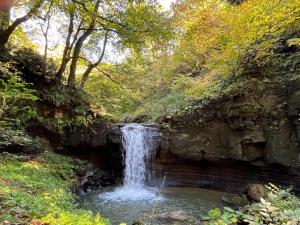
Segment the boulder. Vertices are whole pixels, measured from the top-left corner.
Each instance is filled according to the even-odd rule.
[[[265,198],[267,194],[267,190],[265,186],[260,184],[251,184],[246,187],[245,193],[249,199],[253,201],[260,202],[261,198]]]
[[[157,214],[155,217],[155,219],[158,223],[166,225],[200,225],[202,224],[200,220],[200,219],[197,218],[184,211],[174,211],[172,212],[168,212]]]
[[[222,200],[224,203],[233,207],[242,207],[248,204],[248,201],[246,196],[245,195],[241,195],[226,193],[228,194],[225,194],[222,198]]]
[[[96,190],[100,188],[109,186],[114,184],[116,179],[112,172],[104,171],[98,168],[91,164],[86,164],[88,165],[82,165],[78,168],[76,169],[75,173],[78,178],[78,186],[76,189],[79,194],[85,193]]]

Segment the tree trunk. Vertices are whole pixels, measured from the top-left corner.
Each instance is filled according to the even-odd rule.
[[[68,79],[68,85],[74,87],[76,84],[76,79],[75,74],[76,76],[76,70],[78,61],[81,51],[81,50],[83,43],[86,39],[92,32],[92,28],[91,27],[90,29],[91,25],[88,30],[82,34],[82,35],[78,40],[75,45],[74,50],[72,57],[72,61],[70,67],[70,71]]]
[[[0,34],[0,48],[3,48],[8,41],[11,35],[18,26],[22,23],[28,20],[29,18],[30,17],[26,15],[26,16],[19,18],[12,24],[6,29],[3,30]]]
[[[80,37],[77,41],[75,45],[72,57],[72,61],[70,67],[70,71],[68,79],[68,86],[74,87],[76,84],[76,70],[78,61],[81,51],[84,41],[91,35],[95,27],[96,20],[94,15],[90,24],[83,34]],[[97,1],[94,8],[94,13],[97,13],[100,3],[100,0],[97,0]]]
[[[68,56],[70,51],[71,51],[71,39],[74,29],[74,13],[71,13],[70,16],[69,24],[68,29],[68,33],[65,46],[64,49],[63,56],[61,62],[60,68],[58,70],[57,74],[57,78],[60,82],[62,80],[63,74],[66,69],[67,65],[69,61],[70,60]]]
[[[10,13],[11,7],[1,10],[0,11],[0,33],[1,33],[9,26],[10,18]]]
[[[43,0],[37,0],[34,5],[26,15],[17,19],[10,25],[9,26],[9,22],[7,25],[5,24],[10,17],[10,8],[5,9],[6,13],[2,14],[5,16],[0,20],[2,21],[0,37],[0,48],[4,48],[5,45],[8,41],[11,35],[14,31],[21,23],[25,22],[31,18],[36,12],[38,8],[40,8],[43,2]]]
[[[82,77],[81,86],[83,89],[87,81],[90,74],[94,68],[95,68],[102,62],[105,52],[108,39],[108,33],[107,31],[104,38],[102,50],[99,58],[97,62],[93,64],[90,64],[84,73]]]

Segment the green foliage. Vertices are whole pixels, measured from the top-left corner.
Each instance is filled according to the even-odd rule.
[[[99,216],[100,215],[96,215],[93,219],[93,216],[91,212],[89,213],[85,211],[78,211],[76,214],[67,212],[68,213],[62,213],[58,215],[56,214],[49,214],[41,220],[45,223],[53,225],[103,225],[107,224],[107,221]]]
[[[37,99],[36,93],[28,84],[21,80],[21,78],[15,74],[11,74],[7,80],[0,80],[0,120],[7,120],[11,117],[10,121],[13,120],[14,124],[19,125],[23,124],[27,121],[35,117],[36,117],[36,111],[32,105]]]
[[[45,61],[42,56],[29,49],[14,50],[12,64],[16,71],[20,71],[25,81],[33,82],[38,89],[40,98],[56,106],[62,106],[72,110],[74,116],[87,115],[90,108],[96,113],[118,120],[131,119],[153,120],[186,112],[212,100],[241,93],[250,93],[257,82],[250,77],[272,78],[279,74],[283,76],[297,73],[299,42],[299,31],[300,2],[292,0],[250,0],[244,1],[224,0],[185,0],[176,2],[172,13],[164,11],[152,1],[101,1],[97,15],[93,13],[97,1],[64,2],[55,0],[50,15],[63,17],[61,30],[66,33],[68,20],[73,13],[77,14],[74,20],[73,38],[77,29],[88,30],[90,25],[94,29],[79,48],[80,58],[77,64],[76,76],[79,83],[87,66],[101,55],[103,37],[107,30],[111,32],[108,36],[116,48],[127,49],[128,57],[120,64],[101,63],[92,71],[84,89],[66,87],[61,80],[56,84],[56,69],[53,64]],[[69,73],[69,63],[79,58],[71,58],[74,51],[74,45],[69,48],[65,73]],[[89,119],[80,117],[75,120],[76,125],[80,120],[86,123]],[[294,57],[289,57],[283,51],[295,53]],[[68,121],[58,121],[62,128]],[[276,67],[281,69],[280,73],[274,70]],[[56,57],[56,61],[60,64],[60,58]],[[20,37],[25,33],[19,30]],[[279,53],[283,56],[280,60]]]
[[[19,130],[7,125],[8,124],[0,124],[0,150],[1,152],[1,147],[4,148],[10,147],[12,146],[16,147],[17,146],[24,146],[22,147],[28,146],[32,146],[36,144],[32,138],[26,134],[23,130]]]
[[[94,217],[91,212],[80,210],[77,207],[74,194],[69,191],[75,180],[73,169],[77,168],[72,159],[49,152],[46,152],[36,158],[6,154],[1,154],[0,175],[0,198],[1,202],[0,209],[0,221],[6,221],[9,223],[29,223],[34,220],[54,224],[61,225],[65,224],[72,225],[82,224],[89,225],[103,225],[108,223],[98,216]]]
[[[170,17],[168,13],[161,10],[158,4],[152,4],[151,1],[142,1],[138,3],[134,2],[130,2],[127,6],[125,12],[121,14],[120,18],[125,26],[126,27],[120,27],[119,31],[121,39],[120,43],[125,46],[136,49],[143,49],[151,44],[156,43],[164,43],[171,39],[173,32],[170,26]]]
[[[136,118],[141,118],[144,120],[156,120],[162,117],[168,117],[169,115],[173,115],[179,112],[185,108],[188,107],[189,100],[189,96],[185,95],[184,93],[176,92],[172,91],[174,92],[169,93],[164,96],[157,94],[152,96],[148,99],[146,99],[144,104],[143,104],[134,112],[133,117]]]
[[[220,209],[216,208],[218,209],[210,210],[208,213],[208,214],[207,218],[203,218],[210,220],[209,225],[232,225],[237,223],[238,221],[238,215],[234,211],[229,208],[225,208],[225,212],[222,212]]]
[[[47,88],[40,90],[39,95],[40,93],[40,98],[44,100],[57,107],[62,106],[63,106],[67,109],[71,110],[75,114],[86,114],[88,109],[89,109],[89,99],[86,93],[81,89],[74,89],[62,84],[54,84],[52,85],[47,87]]]
[[[204,103],[210,100],[241,93],[247,93],[252,91],[257,82],[252,80],[250,76],[274,77],[279,74],[283,76],[288,75],[283,72],[292,73],[290,67],[297,68],[295,64],[299,45],[299,23],[300,9],[299,1],[263,0],[229,1],[242,4],[229,4],[225,1],[217,0],[198,1],[194,0],[186,0],[175,3],[172,24],[176,31],[176,36],[171,43],[161,45],[157,42],[139,52],[134,52],[121,64],[109,71],[112,76],[123,88],[116,84],[109,83],[109,79],[101,78],[96,83],[94,78],[87,85],[87,90],[93,96],[92,104],[97,101],[101,106],[101,110],[119,119],[129,118],[144,118],[144,120],[154,120],[162,116],[170,116],[184,112],[188,109],[193,107],[192,101]],[[285,49],[294,52],[296,57],[287,60],[287,56],[281,53]],[[277,72],[272,68],[282,69]],[[97,98],[99,91],[101,98]],[[98,86],[100,91],[96,90]],[[283,58],[279,57],[280,53]]]
[[[284,1],[276,0],[269,1],[267,0],[248,0],[238,6],[231,6],[221,1],[205,1],[206,4],[191,0],[187,0],[178,5],[177,23],[181,25],[186,35],[180,41],[180,45],[178,54],[182,58],[189,60],[186,56],[195,55],[190,58],[198,61],[192,63],[208,69],[215,74],[231,75],[233,72],[238,74],[239,58],[245,55],[251,46],[256,45],[257,49],[256,54],[267,56],[273,52],[271,50],[282,34],[291,35],[296,32],[300,22],[296,19],[299,15],[299,2],[291,0]]]
[[[32,42],[32,41],[25,31],[24,32],[24,28],[22,26],[18,26],[20,27],[17,27],[11,36],[10,40],[10,44],[12,48],[29,48],[34,50],[38,49],[38,46]]]
[[[92,124],[93,121],[95,121],[95,117],[94,119],[91,115],[77,115],[79,116],[74,116],[71,118],[59,119],[43,117],[39,117],[37,118],[40,123],[49,130],[54,132],[58,132],[63,135],[66,128],[67,129],[70,131],[79,127],[87,127]]]
[[[57,81],[55,77],[56,69],[53,63],[44,60],[42,56],[33,50],[28,48],[20,48],[10,52],[9,51],[6,60],[10,63],[1,63],[0,72],[1,76],[3,76],[3,80],[0,80],[0,103],[5,102],[0,110],[0,118],[2,108],[5,107],[5,110],[9,110],[10,118],[17,118],[16,114],[20,112],[20,118],[21,122],[25,122],[30,119],[36,117],[35,108],[33,104],[36,100],[40,100],[56,107],[63,107],[73,113],[73,115],[86,115],[90,107],[89,104],[89,99],[86,93],[82,89],[69,87]]]
[[[115,82],[113,82],[107,77],[102,74],[100,75],[95,73],[91,74],[90,78],[85,87],[85,91],[86,91],[89,97],[91,105],[92,110],[97,114],[113,117],[111,118],[116,119],[121,119],[122,116],[128,112],[132,112],[135,107],[134,95],[133,90],[127,89],[123,90],[121,86],[117,83],[122,83],[123,79],[115,72],[114,68],[105,68],[106,73],[108,73]]]
[[[266,199],[262,198],[259,203],[254,203],[250,204],[243,208],[239,210],[234,210],[225,206],[223,213],[220,209],[216,209],[209,211],[207,216],[202,219],[208,220],[210,225],[217,225],[238,224],[238,222],[243,222],[250,225],[270,224],[279,225],[295,225],[299,224],[300,220],[300,199],[291,193],[291,188],[283,189],[279,188],[274,185],[270,184],[267,186],[268,192]]]
[[[19,72],[21,77],[27,82],[32,83],[36,86],[42,88],[47,85],[55,79],[56,69],[55,65],[51,62],[47,62],[43,57],[31,48],[17,48],[16,50],[12,51],[12,55],[11,62],[13,69]]]
[[[291,188],[285,189],[281,189],[273,185],[266,186],[270,190],[266,199],[261,199],[261,202],[257,203],[253,203],[252,205],[245,207],[243,217],[243,221],[247,222],[251,225],[257,225],[262,223],[269,224],[283,225],[294,224],[298,224],[300,221],[300,199],[291,194]]]

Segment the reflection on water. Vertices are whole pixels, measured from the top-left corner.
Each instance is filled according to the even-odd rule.
[[[155,207],[157,213],[180,211],[184,211],[193,215],[199,217],[211,209],[217,207],[222,207],[222,203],[221,199],[224,194],[225,193],[197,188],[180,188],[165,188],[161,191],[154,189],[143,189],[141,193],[139,189],[133,190],[127,190],[123,188],[109,189],[102,189],[102,191],[87,194],[86,196],[82,197],[80,202],[83,208],[93,211],[95,213],[99,213],[104,217],[109,219],[113,225],[117,225],[121,223],[127,223],[127,225],[131,225],[132,222],[138,220],[145,220],[145,215],[150,215]]]

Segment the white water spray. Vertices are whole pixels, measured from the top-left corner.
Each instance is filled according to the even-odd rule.
[[[149,157],[149,155],[153,145],[152,135],[153,131],[149,128],[136,124],[129,124],[122,128],[123,138],[122,136],[122,141],[124,149],[125,159],[125,168],[124,187],[143,187],[145,183],[147,174],[147,164]]]
[[[124,177],[124,183],[122,187],[115,190],[115,191],[107,193],[103,196],[106,200],[125,201],[129,200],[133,201],[146,200],[159,200],[160,198],[156,196],[156,192],[144,186],[147,180],[148,164],[151,154],[151,150],[153,150],[154,136],[157,135],[157,131],[155,129],[137,124],[128,124],[122,128],[122,142],[124,150],[124,160],[125,164]]]

